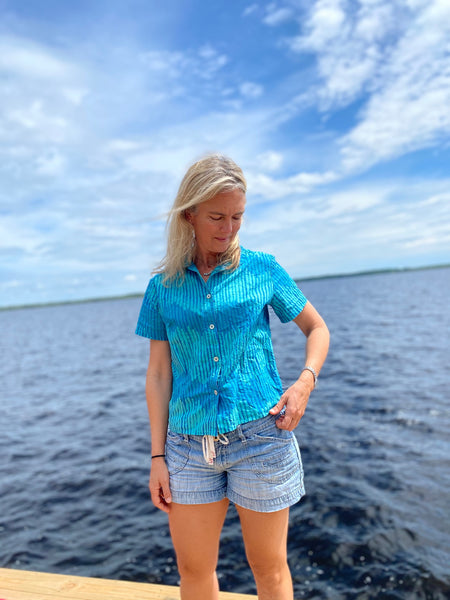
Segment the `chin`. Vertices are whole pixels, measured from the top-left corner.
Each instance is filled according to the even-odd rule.
[[[222,242],[224,243],[220,243],[216,244],[216,252],[223,253],[227,251],[230,246],[230,242]]]

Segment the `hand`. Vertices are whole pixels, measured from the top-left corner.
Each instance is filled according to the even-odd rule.
[[[169,473],[165,461],[163,457],[153,459],[150,473],[149,486],[152,501],[157,508],[169,514],[171,500],[172,501],[169,484]]]
[[[281,429],[292,431],[296,428],[305,412],[309,397],[312,390],[310,386],[304,380],[299,380],[287,389],[278,402],[269,412],[273,415],[279,414],[286,405],[285,413],[276,420],[276,425]]]

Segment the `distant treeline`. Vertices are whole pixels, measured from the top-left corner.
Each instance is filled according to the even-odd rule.
[[[336,274],[322,275],[303,278],[296,278],[296,281],[309,281],[327,279],[351,277],[356,277],[370,275],[384,274],[408,272],[448,268],[450,267],[450,263],[445,264],[441,264],[416,267],[388,268],[362,271],[346,273]]]
[[[450,268],[450,263],[442,264],[418,267],[390,268],[355,272],[336,274],[322,275],[303,278],[296,278],[297,282],[313,281],[320,280],[340,278],[355,277],[371,275],[408,272],[413,271],[419,271],[446,268]],[[106,297],[90,298],[70,300],[66,300],[44,303],[37,303],[31,304],[0,307],[0,310],[15,310],[25,308],[32,308],[47,307],[71,304],[76,304],[109,301],[136,298],[143,298],[143,293],[126,294],[128,295]]]

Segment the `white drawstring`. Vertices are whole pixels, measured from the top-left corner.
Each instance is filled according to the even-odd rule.
[[[202,439],[203,454],[205,461],[209,464],[213,464],[214,459],[216,456],[214,444],[214,436],[204,435]]]
[[[214,446],[215,441],[220,441],[224,445],[228,445],[229,441],[227,437],[223,434],[219,433],[217,437],[209,435],[204,435],[202,439],[202,444],[203,454],[205,461],[209,464],[213,464],[215,457],[216,459],[215,444]]]

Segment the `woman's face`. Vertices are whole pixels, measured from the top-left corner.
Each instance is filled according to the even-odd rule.
[[[209,200],[202,203],[193,210],[186,211],[186,218],[192,225],[194,229],[199,253],[204,254],[216,254],[225,252],[236,235],[240,228],[245,208],[246,199],[244,192],[238,189],[221,192]]]

